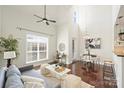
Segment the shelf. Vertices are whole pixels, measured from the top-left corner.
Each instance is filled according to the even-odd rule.
[[[124,44],[124,41],[116,40],[114,45],[117,46],[122,46],[123,48]]]
[[[114,43],[115,47],[114,45],[114,51],[115,55],[116,55],[120,57],[124,57],[124,39],[123,41],[124,35],[124,17],[123,10],[120,6],[120,9],[115,23],[114,34],[114,39],[115,45]]]
[[[124,55],[118,55],[116,56],[123,57],[124,57]]]
[[[124,41],[116,41],[119,43],[124,43]]]
[[[124,46],[114,46],[114,53],[118,56],[119,56],[123,57],[124,55]]]

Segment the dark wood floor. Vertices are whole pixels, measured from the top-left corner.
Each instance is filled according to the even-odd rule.
[[[71,73],[76,75],[82,78],[82,80],[92,85],[93,85],[98,88],[109,88],[114,87],[110,85],[111,82],[110,81],[106,83],[103,79],[103,66],[99,65],[95,65],[95,69],[93,70],[89,70],[87,73],[86,69],[82,68],[83,66],[81,62],[75,62],[71,64],[67,66],[67,67],[71,69]]]

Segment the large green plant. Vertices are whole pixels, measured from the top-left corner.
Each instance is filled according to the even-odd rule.
[[[7,37],[9,38],[0,37],[0,51],[15,51],[17,54],[18,42],[18,41],[11,36]]]

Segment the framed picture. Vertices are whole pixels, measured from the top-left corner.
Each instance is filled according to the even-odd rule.
[[[87,48],[94,49],[100,49],[101,47],[101,38],[91,38],[89,39],[85,39],[85,46],[86,50]]]

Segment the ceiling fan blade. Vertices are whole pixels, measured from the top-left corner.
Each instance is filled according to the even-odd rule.
[[[46,20],[46,24],[49,25],[49,24]]]
[[[48,21],[56,23],[56,21],[54,20],[48,20]]]
[[[39,17],[37,18],[43,19],[43,18],[39,16],[34,14],[35,17]]]
[[[40,21],[35,21],[38,22],[43,22],[45,20],[38,20]]]

